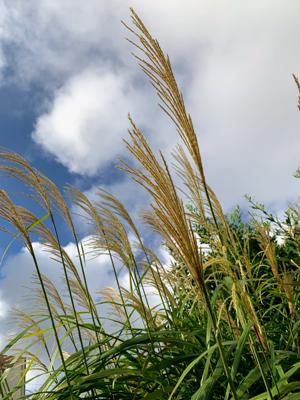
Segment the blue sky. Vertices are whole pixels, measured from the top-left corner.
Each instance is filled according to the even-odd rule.
[[[21,154],[62,188],[67,183],[75,185],[92,196],[98,186],[102,186],[121,197],[135,216],[146,201],[143,193],[132,186],[128,179],[114,169],[117,157],[127,157],[121,140],[127,135],[127,113],[130,111],[155,149],[161,148],[168,158],[178,139],[175,132],[157,107],[157,100],[143,75],[130,55],[131,47],[124,39],[127,34],[120,23],[120,19],[129,20],[128,5],[133,5],[169,54],[197,130],[208,179],[227,211],[243,201],[244,194],[250,194],[279,213],[299,196],[299,183],[292,177],[299,164],[299,144],[300,114],[297,109],[297,91],[292,79],[292,73],[300,75],[299,26],[300,5],[299,1],[259,0],[238,2],[231,0],[189,0],[184,3],[178,0],[152,1],[100,0],[0,0],[0,145]],[[28,282],[32,269],[27,256],[19,245],[14,247],[2,266],[0,288],[0,317],[7,315],[9,307],[18,302],[16,292],[23,292],[20,287]],[[15,184],[1,177],[1,185],[13,193],[19,190]],[[5,247],[10,239],[0,234],[0,249]],[[11,267],[17,264],[27,265],[22,271]]]

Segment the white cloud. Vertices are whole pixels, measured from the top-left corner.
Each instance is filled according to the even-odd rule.
[[[81,174],[92,175],[122,152],[122,137],[127,119],[129,88],[125,86],[126,77],[111,72],[93,71],[88,70],[71,78],[66,84],[55,93],[53,103],[48,112],[38,118],[33,135],[33,139],[71,171]]]

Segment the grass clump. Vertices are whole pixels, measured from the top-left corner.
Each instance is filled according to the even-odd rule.
[[[12,364],[25,355],[27,361],[26,376],[42,375],[42,383],[34,392],[27,395],[30,399],[190,399],[194,400],[207,399],[300,399],[299,288],[300,246],[299,205],[288,208],[285,221],[279,220],[249,198],[252,211],[248,223],[243,222],[239,208],[230,215],[225,215],[215,194],[206,181],[196,134],[175,79],[170,61],[134,11],[131,10],[132,27],[126,26],[134,38],[130,40],[138,53],[135,57],[157,92],[163,110],[175,125],[181,141],[173,155],[176,173],[188,200],[185,205],[163,154],[155,155],[140,129],[129,115],[129,138],[125,145],[136,161],[133,167],[125,162],[119,166],[150,194],[150,208],[142,214],[144,223],[160,236],[170,255],[169,265],[145,244],[135,223],[122,203],[109,193],[99,189],[96,201],[92,202],[76,188],[68,188],[69,195],[90,226],[90,235],[85,243],[80,240],[66,201],[53,182],[30,166],[20,155],[0,151],[0,170],[25,183],[43,211],[43,218],[37,217],[27,209],[14,203],[4,191],[0,191],[0,217],[15,230],[18,238],[22,239],[33,260],[36,271],[36,296],[39,306],[31,312],[17,311],[24,328],[2,351],[13,355]],[[116,287],[103,289],[97,301],[91,292],[85,270],[90,257],[105,254],[110,261]],[[33,244],[37,238],[62,269],[66,295],[62,295],[51,280],[43,274]],[[63,247],[59,231],[60,217],[65,220],[76,247],[77,256],[75,261]],[[6,385],[9,369],[1,375],[2,399],[10,399],[14,390]],[[120,269],[127,269],[128,285],[121,284]]]

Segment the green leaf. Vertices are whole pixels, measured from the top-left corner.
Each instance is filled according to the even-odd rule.
[[[231,374],[232,380],[234,380],[237,372],[238,368],[243,352],[245,346],[251,330],[252,324],[250,321],[245,327],[240,337],[237,345],[231,370]],[[226,400],[229,398],[230,392],[230,387],[228,384],[225,397]]]
[[[209,349],[204,352],[189,364],[186,368],[181,375],[174,388],[168,399],[169,400],[171,400],[173,397],[175,393],[185,378],[192,369],[193,368],[207,355],[214,352],[218,347],[217,344],[215,344]],[[235,343],[231,341],[229,342],[224,342],[223,345],[231,345]]]

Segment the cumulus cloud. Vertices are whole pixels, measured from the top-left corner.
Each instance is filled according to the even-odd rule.
[[[131,88],[125,85],[126,77],[112,72],[86,70],[73,77],[61,88],[54,95],[54,99],[49,110],[38,118],[33,136],[34,140],[72,172],[84,175],[93,175],[122,152],[122,138],[128,110],[128,98]]]

